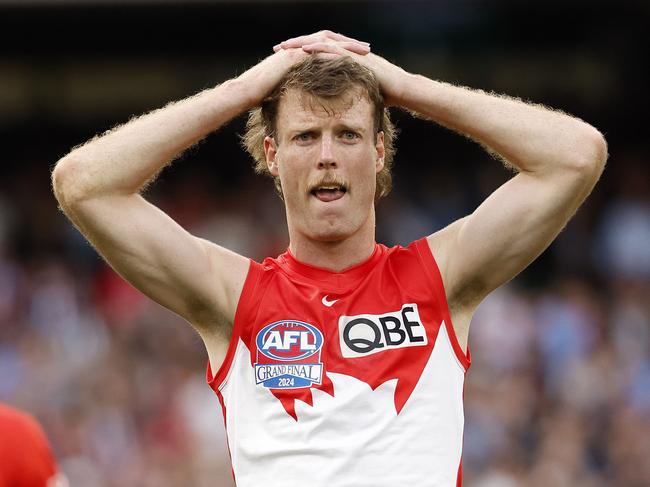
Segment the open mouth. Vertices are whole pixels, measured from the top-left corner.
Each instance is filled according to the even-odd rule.
[[[337,200],[343,197],[347,191],[347,189],[345,186],[333,185],[323,185],[313,189],[310,193],[318,199],[323,202],[329,202]]]

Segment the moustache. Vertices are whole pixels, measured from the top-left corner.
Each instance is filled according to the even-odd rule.
[[[320,178],[315,182],[308,185],[308,192],[312,192],[320,188],[325,187],[333,187],[333,186],[341,188],[343,190],[347,190],[348,186],[347,182],[333,173],[326,173]]]

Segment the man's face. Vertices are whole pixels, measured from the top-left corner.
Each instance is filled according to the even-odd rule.
[[[289,228],[315,240],[324,241],[336,241],[350,237],[364,225],[373,224],[367,220],[374,215],[374,199],[376,184],[376,175],[383,167],[384,148],[382,132],[375,137],[372,105],[365,96],[360,96],[360,91],[354,92],[339,100],[324,102],[300,91],[290,89],[280,101],[276,125],[276,139],[266,137],[264,144],[268,167],[272,175],[280,178],[287,214]]]

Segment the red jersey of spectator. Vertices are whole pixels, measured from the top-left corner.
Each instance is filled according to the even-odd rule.
[[[42,428],[34,418],[28,414],[14,409],[0,402],[0,487],[45,487],[49,485],[55,485],[56,480],[57,468],[51,448]]]

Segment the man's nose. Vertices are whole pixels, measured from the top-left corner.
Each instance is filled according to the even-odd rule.
[[[333,150],[333,141],[331,136],[325,135],[321,139],[321,147],[318,164],[318,169],[327,169],[336,168],[337,164],[335,156]]]

